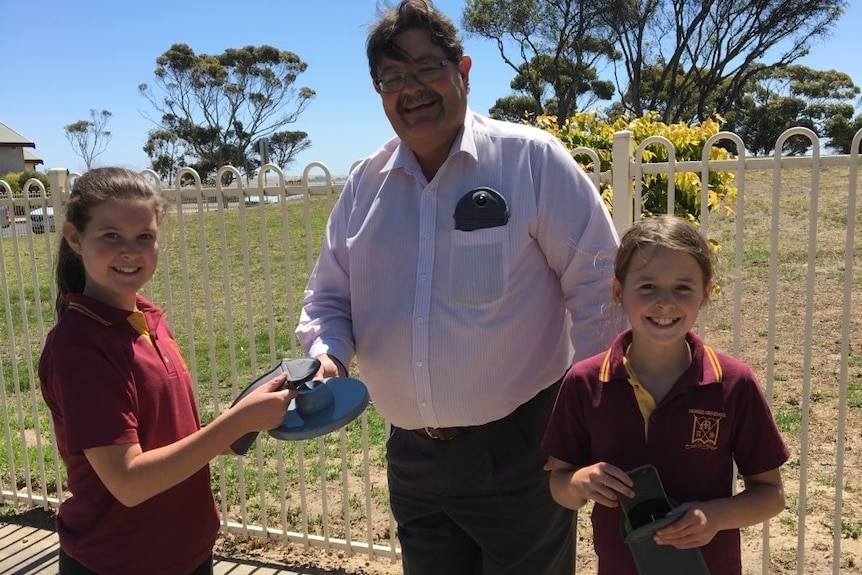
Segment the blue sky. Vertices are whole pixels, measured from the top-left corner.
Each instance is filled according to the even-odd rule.
[[[36,144],[35,154],[45,161],[44,169],[58,166],[81,172],[85,166],[64,136],[63,126],[87,118],[91,109],[112,111],[108,128],[114,136],[97,162],[101,165],[123,165],[140,171],[150,165],[142,148],[152,124],[144,115],[154,115],[151,105],[138,93],[137,85],[152,82],[155,60],[174,43],[186,43],[197,53],[219,54],[227,48],[268,44],[296,53],[309,67],[296,83],[316,90],[316,98],[290,129],[308,132],[313,146],[287,168],[288,175],[297,175],[312,161],[324,162],[335,175],[346,174],[353,162],[367,156],[393,135],[370,81],[364,51],[367,24],[375,19],[377,3],[373,0],[260,0],[249,4],[216,0],[165,0],[105,2],[94,0],[32,0],[28,2],[4,2],[0,10],[0,20],[8,24],[0,38],[3,88],[0,92],[0,120]],[[801,63],[820,70],[836,68],[849,74],[857,85],[862,86],[862,61],[858,56],[858,32],[862,26],[862,4],[853,0],[828,43],[816,45]],[[470,107],[485,114],[497,98],[509,94],[512,71],[503,63],[493,42],[466,36],[465,49],[472,57]],[[436,5],[459,25],[465,0],[437,0]]]

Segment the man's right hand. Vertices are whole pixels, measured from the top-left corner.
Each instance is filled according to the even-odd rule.
[[[348,373],[342,362],[335,357],[328,354],[320,354],[315,358],[320,362],[321,366],[314,379],[323,380],[332,377],[346,377]]]

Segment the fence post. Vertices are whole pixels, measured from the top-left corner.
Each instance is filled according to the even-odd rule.
[[[624,130],[615,132],[613,139],[612,157],[611,161],[613,196],[613,221],[617,232],[620,236],[630,227],[634,220],[633,205],[633,184],[630,172],[630,167],[633,161],[634,135],[632,131]]]
[[[68,172],[67,168],[52,168],[48,170],[48,178],[52,195],[56,192],[59,192],[65,188]]]
[[[62,207],[70,192],[67,188],[69,181],[68,176],[70,171],[65,168],[51,168],[47,172],[50,188],[49,202],[53,209],[55,225],[56,230],[61,231],[63,226],[65,213]],[[47,224],[47,215],[46,217],[46,226]]]

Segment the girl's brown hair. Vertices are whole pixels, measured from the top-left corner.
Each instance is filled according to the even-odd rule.
[[[141,200],[150,201],[159,222],[167,209],[167,202],[158,186],[142,175],[129,169],[117,167],[105,167],[92,169],[76,179],[65,207],[65,219],[79,232],[84,232],[91,219],[91,210],[105,201]],[[58,319],[68,306],[66,295],[70,293],[83,293],[86,277],[84,266],[80,256],[73,250],[63,236],[59,244],[56,271],[57,298],[54,306]]]
[[[707,241],[695,225],[679,217],[667,215],[662,215],[655,217],[643,218],[624,233],[615,260],[614,270],[617,281],[623,286],[632,259],[637,252],[646,248],[662,247],[689,254],[694,257],[702,271],[705,288],[713,278],[715,269],[714,254]]]

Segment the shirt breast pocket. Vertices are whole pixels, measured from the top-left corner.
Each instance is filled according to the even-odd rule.
[[[509,260],[508,226],[504,225],[470,231],[454,230],[451,247],[450,268],[451,294],[455,302],[472,307],[481,307],[490,305],[498,301],[503,295],[505,278],[507,277]]]

